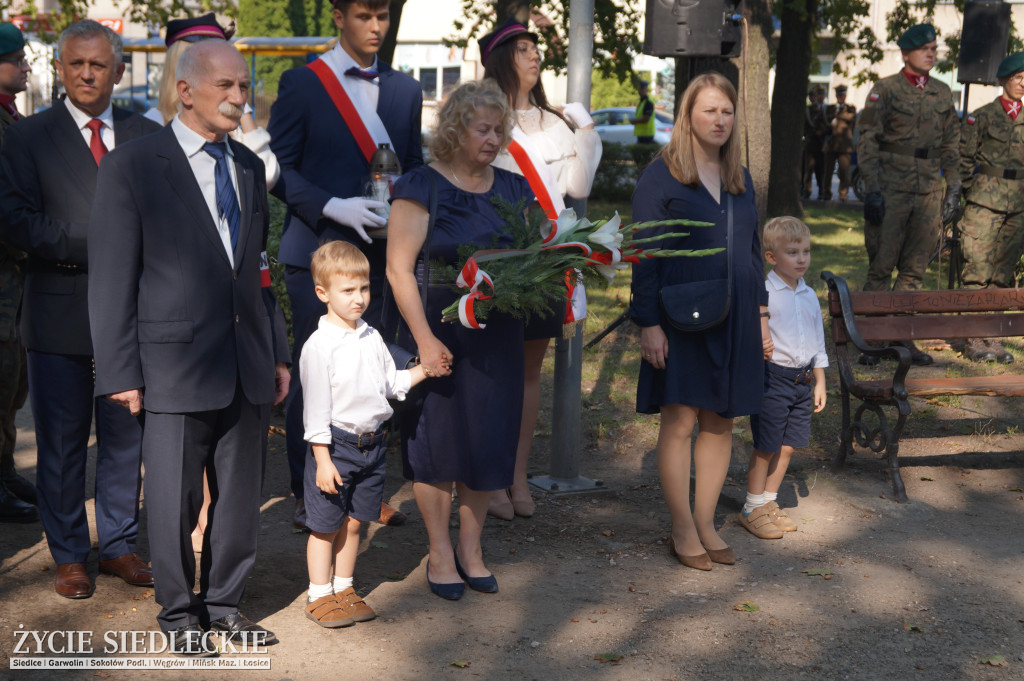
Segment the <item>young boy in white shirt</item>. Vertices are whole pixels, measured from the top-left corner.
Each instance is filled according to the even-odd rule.
[[[328,307],[316,330],[304,344],[299,362],[303,393],[304,439],[312,444],[305,467],[304,486],[308,527],[311,531],[307,547],[307,563],[310,582],[305,616],[326,628],[342,627],[375,618],[375,612],[354,592],[353,581],[361,524],[379,517],[385,477],[385,422],[394,413],[387,399],[403,400],[410,389],[429,375],[418,365],[409,370],[398,370],[380,334],[360,318],[369,304],[369,262],[357,247],[342,241],[332,241],[320,247],[312,256],[311,271],[317,297]]]
[[[749,464],[746,502],[740,515],[740,524],[757,537],[765,539],[781,538],[784,532],[795,531],[798,525],[778,506],[776,499],[793,451],[809,444],[811,412],[821,412],[826,403],[825,369],[828,365],[819,301],[814,291],[804,283],[803,276],[810,264],[810,230],[800,219],[786,216],[773,219],[765,225],[762,241],[765,258],[773,267],[767,278],[769,327],[774,348],[770,361],[765,362],[765,386],[760,414],[750,416],[755,446]]]

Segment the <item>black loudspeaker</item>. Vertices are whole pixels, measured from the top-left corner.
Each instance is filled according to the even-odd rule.
[[[710,57],[734,57],[739,55],[742,48],[741,15],[741,0],[647,0],[643,53],[663,57],[699,56]]]
[[[976,0],[965,3],[957,79],[961,83],[978,83],[992,85],[997,85],[996,73],[999,63],[1006,55],[1008,45],[1011,9],[1010,4],[999,0],[980,1]]]

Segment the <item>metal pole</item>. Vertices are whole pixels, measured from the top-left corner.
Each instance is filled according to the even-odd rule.
[[[570,339],[556,338],[555,350],[554,400],[552,422],[552,434],[549,458],[549,476],[533,478],[530,482],[539,488],[558,493],[577,492],[603,489],[603,483],[579,476],[582,361],[582,326],[578,326],[575,335]],[[590,103],[593,50],[594,0],[571,0],[570,7],[567,102],[582,102],[588,109]],[[580,216],[586,213],[586,201],[569,202]]]

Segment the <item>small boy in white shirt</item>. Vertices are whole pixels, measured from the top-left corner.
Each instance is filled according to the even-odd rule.
[[[777,505],[776,499],[793,451],[809,444],[811,413],[823,410],[827,401],[824,368],[828,366],[820,304],[815,292],[804,283],[803,276],[810,264],[810,230],[800,219],[786,216],[773,219],[765,225],[762,240],[765,259],[774,267],[767,276],[769,326],[774,349],[770,360],[765,363],[765,386],[760,414],[750,416],[755,446],[749,464],[746,502],[740,515],[740,523],[754,535],[765,540],[781,538],[784,532],[795,531],[798,525]]]
[[[332,241],[320,247],[312,256],[311,271],[317,297],[327,306],[327,312],[303,347],[299,363],[303,394],[304,439],[312,445],[305,467],[304,486],[308,527],[311,531],[307,547],[307,563],[310,582],[305,616],[322,626],[334,629],[373,619],[377,614],[354,592],[353,581],[361,524],[379,517],[385,477],[385,422],[393,414],[388,398],[403,400],[409,389],[427,377],[423,366],[398,371],[380,334],[360,318],[369,303],[369,262],[356,246],[342,241]]]

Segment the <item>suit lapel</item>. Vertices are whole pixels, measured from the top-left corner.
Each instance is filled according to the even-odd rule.
[[[232,145],[234,165],[239,193],[240,211],[240,221],[238,239],[234,254],[235,269],[237,270],[242,260],[242,255],[245,251],[245,245],[250,233],[253,214],[253,187],[254,177],[252,168],[240,161],[240,155],[238,149],[238,144],[229,138],[226,138],[229,145]]]
[[[140,121],[140,117],[134,115],[130,112],[114,106],[112,110],[115,142],[115,147],[123,143],[141,136],[145,134],[142,130]]]
[[[390,82],[393,71],[386,64],[381,64],[379,74],[379,90],[378,97],[377,112],[383,121],[386,113],[391,111],[393,100],[393,89]]]
[[[95,188],[97,173],[97,166],[81,132],[76,125],[64,101],[58,101],[53,108],[54,115],[48,123],[47,132],[53,145],[71,171],[71,176],[91,204]]]
[[[226,264],[230,264],[221,238],[188,160],[177,139],[170,125],[155,134],[161,136],[157,154],[165,162],[164,175],[169,185],[189,211],[197,228],[210,240],[214,247],[214,251],[220,255]]]

